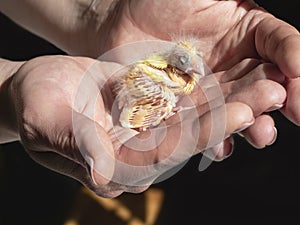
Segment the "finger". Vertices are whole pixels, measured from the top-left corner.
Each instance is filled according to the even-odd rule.
[[[282,73],[278,69],[277,67],[269,63],[264,63],[258,65],[241,78],[228,85],[231,92],[232,90],[231,96],[226,99],[230,101],[231,97],[235,102],[237,95],[239,100],[248,104],[253,109],[255,116],[257,116],[255,123],[250,128],[245,130],[243,133],[248,142],[257,148],[262,148],[273,143],[276,137],[273,119],[269,116],[266,115],[260,116],[261,113],[278,109],[282,107],[284,102],[285,96],[286,95],[284,89],[276,84],[265,79],[273,80],[279,83],[283,83],[285,79]],[[236,78],[235,73],[231,74],[234,69],[224,75],[226,81],[232,79]],[[240,66],[235,66],[239,69],[245,69]],[[266,89],[265,85],[270,86]],[[275,87],[280,87],[279,89]]]
[[[275,65],[268,63],[260,64],[240,79],[234,81],[228,85],[231,92],[230,95],[227,99],[229,101],[238,101],[238,100],[247,104],[251,107],[255,115],[260,115],[262,112],[275,110],[283,106],[284,100],[285,102],[286,93],[284,89],[280,84],[285,82],[284,76]]]
[[[230,157],[233,152],[234,148],[234,138],[231,136],[227,138],[224,141],[217,145],[212,147],[213,148],[206,149],[203,151],[203,155],[210,159],[214,161],[221,161],[229,157]]]
[[[248,85],[248,84],[257,80],[264,79],[269,79],[279,83],[282,84],[285,82],[285,77],[283,73],[279,70],[277,66],[271,63],[263,63],[255,59],[246,59],[221,75],[220,80],[221,83],[225,83],[231,81],[236,81],[237,85],[242,86]]]
[[[298,31],[293,27],[285,22],[270,16],[263,19],[258,25],[256,31],[255,39],[255,43],[257,51],[262,58],[275,64],[279,66],[280,70],[287,76],[291,78],[300,77],[300,63],[299,59],[300,53],[300,36]]]
[[[193,146],[193,145],[197,139],[196,147],[197,149],[196,154],[209,148],[217,149],[222,146],[215,146],[218,145],[224,145],[221,147],[224,147],[218,156],[220,158],[230,154],[233,143],[230,137],[232,133],[235,133],[245,129],[254,123],[254,119],[252,111],[250,107],[242,103],[234,102],[213,109],[207,112],[195,119],[190,119],[185,115],[181,115],[181,124],[177,123],[173,124],[173,126],[169,127],[166,136],[168,137],[167,141],[163,140],[158,148],[163,150],[159,153],[157,161],[163,160],[171,155],[176,147],[181,146],[187,149],[187,146]],[[178,150],[183,158],[185,157],[192,156],[195,152],[186,151],[186,154],[182,153],[185,151]],[[186,115],[191,115],[191,111],[186,111]],[[201,106],[197,107],[201,109]],[[225,142],[223,143],[224,138]]]
[[[285,101],[286,97],[286,92],[283,86],[276,82],[270,80],[260,79],[253,81],[250,78],[250,81],[245,81],[237,82],[233,83],[231,87],[232,92],[227,97],[225,102],[242,102],[248,105],[252,108],[254,115],[257,116],[267,111],[271,111],[282,107]]]
[[[241,131],[242,136],[246,138],[248,142],[254,146],[256,148],[260,149],[273,144],[275,141],[277,137],[277,130],[275,127],[274,122],[271,116],[265,114],[260,116],[255,119],[255,123],[244,131]]]
[[[225,120],[219,119],[223,117],[222,116],[215,118],[212,117],[212,115],[217,115],[224,112],[221,107],[217,108],[213,110],[216,114],[209,112],[205,114],[199,118],[199,123],[202,127],[198,140],[198,146],[197,146],[200,151],[204,149],[209,148],[221,143],[221,142],[232,134],[240,131],[245,129],[253,124],[254,120],[253,113],[250,107],[242,103],[238,102],[233,102],[225,104]],[[215,140],[211,141],[211,136],[213,131],[218,133],[219,127],[212,127],[213,121],[214,119],[220,123],[226,123],[225,127],[225,131],[223,137],[219,135],[216,136]],[[210,146],[208,144],[210,140]]]
[[[218,80],[221,82],[219,83],[224,83],[232,81],[237,80],[244,77],[247,74],[257,67],[257,66],[262,63],[259,60],[251,58],[248,58],[243,60],[227,71],[220,74]]]
[[[141,132],[135,139],[131,139],[123,145],[117,155],[116,171],[126,171],[126,182],[123,177],[118,177],[119,183],[128,182],[126,185],[131,186],[145,186],[153,181],[159,176],[168,171],[168,175],[172,174],[175,170],[176,166],[180,165],[194,155],[220,143],[234,132],[245,129],[252,124],[254,120],[251,108],[244,104],[235,102],[237,103],[229,103],[222,107],[215,108],[199,117],[194,117],[193,112],[186,110],[176,114],[169,119],[163,124],[156,128],[145,132]],[[222,154],[227,154],[227,148]],[[179,119],[175,117],[179,117],[183,120]]]
[[[270,111],[281,108],[285,100],[286,94],[284,87],[280,85],[285,83],[285,76],[281,72],[275,65],[268,63],[259,63],[257,66],[257,60],[250,59],[246,59],[234,67],[228,71],[216,74],[217,79],[220,81],[220,86],[225,97],[227,102],[234,101],[240,101],[245,103],[249,105],[253,110],[256,116],[266,111]],[[243,71],[243,74],[238,72]]]
[[[300,78],[294,78],[296,79],[287,80],[286,88],[287,92],[287,99],[285,105],[285,107],[281,110],[284,115],[291,121],[297,125],[300,125],[300,103],[299,99],[300,93]]]
[[[73,111],[69,108],[64,106],[60,106],[59,110],[54,113],[53,111],[53,106],[47,106],[42,109],[49,114],[48,119],[56,122],[47,125],[46,129],[52,130],[51,132],[47,132],[47,142],[40,143],[41,146],[40,151],[52,151],[64,157],[80,163],[86,161],[89,165],[91,177],[95,184],[104,185],[108,183],[112,177],[114,172],[114,151],[109,137],[100,125],[86,116],[73,110]],[[25,145],[30,147],[32,145],[36,147],[36,142],[25,137]],[[41,127],[45,130],[45,126],[39,125],[38,129]],[[40,133],[46,132],[43,129]],[[52,109],[47,111],[48,108]]]

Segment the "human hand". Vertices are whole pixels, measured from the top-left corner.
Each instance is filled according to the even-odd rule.
[[[251,80],[258,76],[261,78],[276,77],[286,89],[287,97],[285,104],[278,100],[278,96],[282,95],[281,89],[276,90],[277,85],[267,79],[258,82],[256,86],[265,90],[264,95],[268,95],[267,90],[272,90],[274,96],[272,101],[271,109],[281,108],[284,115],[296,124],[300,123],[298,95],[299,91],[299,63],[297,59],[299,55],[299,34],[297,30],[284,22],[277,19],[250,1],[217,1],[205,0],[180,2],[176,0],[158,1],[154,2],[149,0],[133,1],[87,1],[71,1],[67,7],[62,7],[61,1],[50,1],[42,4],[47,4],[40,14],[27,13],[30,8],[40,12],[40,2],[30,2],[29,9],[27,1],[22,2],[24,10],[22,15],[15,12],[14,1],[4,1],[0,8],[16,21],[50,41],[70,54],[90,56],[95,58],[117,46],[143,40],[169,40],[180,37],[192,37],[199,40],[199,48],[203,53],[204,59],[213,72],[222,72],[223,81],[235,80],[244,76]],[[257,148],[261,148],[271,143],[276,135],[273,119],[261,111],[255,113],[255,123],[243,133],[247,140]],[[244,89],[236,88],[240,95],[226,96],[226,102],[238,100],[247,104],[253,108],[258,104],[255,98],[249,99],[249,88]],[[238,68],[240,62],[245,65],[248,61],[251,70],[236,72],[236,76],[228,76],[226,72],[233,68]],[[256,89],[252,89],[251,97],[255,95]],[[287,78],[282,82],[282,73]],[[35,20],[41,23],[30,23]],[[45,16],[40,19],[39,14]],[[53,11],[54,6],[58,11]],[[61,23],[62,17],[65,22]],[[270,69],[264,70],[265,66]]]
[[[196,111],[183,111],[166,120],[166,128],[159,127],[149,131],[139,133],[132,131],[115,129],[108,105],[111,105],[109,93],[110,84],[107,78],[121,67],[114,63],[99,62],[89,58],[54,56],[35,58],[25,63],[14,76],[10,85],[10,99],[15,110],[16,132],[18,132],[22,143],[31,157],[41,164],[51,169],[72,177],[80,181],[99,195],[107,197],[114,197],[125,191],[130,192],[139,192],[144,190],[162,173],[192,156],[204,150],[209,145],[215,145],[237,130],[244,129],[253,123],[253,114],[251,109],[245,104],[234,102],[226,104],[222,107],[209,108],[207,100],[200,89],[191,96]],[[214,127],[219,131],[223,126],[223,132],[211,141],[213,120],[217,119],[221,127]],[[156,142],[140,152],[136,148],[136,142],[144,146],[149,136]],[[231,153],[223,151],[219,156],[223,157]],[[157,139],[161,134],[165,134],[162,139]],[[224,90],[230,84],[224,83]],[[216,119],[211,115],[217,115]],[[198,126],[199,132],[195,132]]]
[[[113,19],[107,23],[114,24],[113,28],[109,30],[99,39],[102,44],[96,51],[100,54],[113,47],[131,42],[151,39],[170,40],[174,37],[193,37],[199,40],[199,48],[203,53],[206,62],[213,72],[222,72],[223,76],[222,80],[235,82],[234,80],[245,76],[244,80],[252,80],[258,77],[263,78],[274,77],[286,89],[287,97],[285,102],[275,100],[279,96],[283,97],[281,88],[277,89],[277,85],[270,79],[259,79],[251,93],[250,87],[242,86],[246,89],[238,88],[234,90],[240,94],[226,96],[226,102],[239,101],[248,104],[251,108],[255,108],[257,104],[261,104],[260,97],[255,95],[256,88],[263,88],[265,92],[261,95],[269,95],[272,90],[274,105],[267,109],[255,111],[255,123],[242,134],[254,147],[261,148],[272,143],[276,134],[273,119],[264,112],[279,109],[290,120],[296,124],[300,125],[300,114],[298,97],[300,90],[299,70],[300,42],[300,36],[296,29],[266,12],[251,1],[212,1],[208,0],[192,1],[156,1],[143,0],[141,1],[121,1],[118,7],[118,14],[112,14]],[[229,76],[225,74],[232,68],[236,68],[236,76]],[[238,63],[245,64],[249,63],[247,71],[240,70]],[[112,40],[107,42],[101,40]]]
[[[206,59],[208,59],[209,66],[216,71],[220,70],[221,72],[219,74],[215,74],[218,79],[221,82],[222,89],[225,94],[226,99],[229,101],[234,101],[235,99],[240,100],[248,100],[244,96],[245,93],[255,93],[249,88],[245,90],[241,90],[238,88],[241,83],[245,88],[250,83],[254,87],[258,87],[258,93],[255,89],[257,96],[261,96],[263,97],[258,99],[264,103],[256,104],[250,107],[253,107],[253,111],[259,114],[259,112],[263,112],[270,108],[274,105],[278,104],[278,105],[282,104],[285,98],[285,92],[280,85],[278,85],[277,81],[282,83],[282,75],[273,65],[267,64],[263,64],[257,67],[257,60],[248,60],[250,59],[245,60],[240,63],[237,63],[238,61],[237,59],[233,60],[231,59],[228,61],[236,61],[237,64],[228,65],[224,64],[222,69],[222,64],[218,70],[218,67],[212,63],[209,59],[209,55],[204,51]],[[68,153],[61,154],[57,154],[57,152],[65,152],[53,144],[57,143],[52,140],[52,142],[44,144],[37,144],[39,143],[43,143],[45,136],[47,139],[47,135],[38,135],[38,142],[33,141],[29,142],[28,146],[30,146],[30,142],[34,146],[39,146],[39,149],[47,149],[48,153],[43,152],[42,154],[32,151],[29,153],[41,163],[51,168],[74,177],[84,182],[99,194],[109,196],[113,196],[118,194],[124,190],[127,191],[135,191],[128,187],[113,185],[111,184],[105,185],[109,183],[106,179],[96,174],[98,173],[91,169],[87,170],[92,172],[87,174],[86,169],[90,167],[84,162],[89,158],[82,160],[80,153],[79,156],[74,156],[72,150]],[[136,36],[128,36],[124,39],[117,39],[120,37],[117,35],[112,44],[107,43],[108,48],[122,44],[122,40],[129,42],[134,41],[135,37],[139,40],[143,40],[148,39],[153,36],[145,34],[139,36],[138,34],[142,34],[142,29],[140,29]],[[244,117],[250,118],[248,112],[249,108],[243,104],[243,106],[235,103],[228,103],[230,109],[226,109],[230,111],[226,115],[234,115],[239,111],[238,115],[247,115]],[[236,120],[240,122],[234,122],[234,118],[227,118],[227,122],[229,125],[231,120],[232,125],[228,126],[228,131],[224,137],[228,136],[230,134],[234,131],[240,128],[237,124],[241,125],[241,120],[244,122],[247,120],[244,118],[237,118]],[[269,139],[262,138],[262,143],[270,143],[270,136],[273,140],[274,134],[272,119],[265,120],[266,117],[262,117],[264,121],[267,121],[267,129],[271,127],[273,128],[269,130],[269,135],[264,135]],[[75,71],[77,70],[78,74],[78,78],[74,80],[75,84],[77,79],[78,83],[80,79],[79,73],[82,74],[85,69],[91,61],[88,63],[84,59],[86,66],[81,67],[77,65]],[[56,88],[53,89],[53,95],[56,93],[65,93],[66,91],[64,85],[63,85],[58,89],[62,92],[55,92]],[[25,83],[21,82],[22,86],[32,87],[30,80],[32,79],[27,79]],[[51,65],[53,63],[41,63],[45,65],[40,67],[42,71],[47,71],[49,70],[42,67],[49,68],[45,64]],[[102,137],[108,137],[104,135],[108,132],[103,132],[102,126],[100,126],[99,132]],[[218,154],[222,155],[227,155],[230,148],[228,147],[222,152]],[[267,89],[272,91],[273,95],[271,95],[266,91],[262,93],[260,92],[265,90],[261,87],[266,87],[267,85]],[[222,56],[222,49],[215,48],[219,49],[217,50],[215,56]],[[138,160],[138,162],[134,161],[132,162],[126,161],[126,163],[134,164],[144,162],[144,160]],[[29,69],[34,67],[34,63],[32,62],[22,69],[30,68]],[[277,82],[271,82],[267,81],[265,84],[264,78],[271,78]],[[95,185],[92,181],[90,174],[94,174],[94,179],[99,185]],[[54,118],[55,120],[58,119],[59,123],[53,123],[52,126],[56,124],[63,125],[60,122],[61,119],[65,120],[63,118]],[[45,128],[39,128],[35,130],[42,134],[48,133],[41,131]],[[45,96],[45,90],[36,91],[39,93],[44,92],[40,96]],[[59,74],[67,75],[68,73],[65,68],[65,72],[59,72]],[[127,157],[124,156],[126,151],[122,151],[124,155],[119,157],[125,157],[127,160],[132,157]],[[266,74],[265,69],[267,66],[270,70]],[[69,83],[74,78],[72,73],[72,79],[67,79]],[[95,49],[100,53],[104,49]],[[147,161],[146,159],[146,164],[151,164],[151,160]],[[36,78],[42,79],[43,77],[35,75]],[[242,76],[246,74],[250,74],[247,78]],[[62,162],[62,164],[58,165],[56,160]],[[32,126],[36,128],[36,124],[32,122]],[[212,50],[213,48],[207,46],[208,50]],[[246,68],[244,67],[248,68],[244,72],[241,68]],[[233,89],[235,94],[232,94],[231,89],[232,87]],[[57,115],[67,115],[68,114],[63,113]],[[95,123],[87,123],[89,124],[94,126]],[[42,105],[47,101],[41,101]],[[63,136],[69,132],[63,132]],[[133,156],[132,159],[140,159]],[[99,166],[98,165],[94,165],[94,169]],[[51,78],[54,74],[52,72],[50,76]],[[201,144],[199,147],[199,151],[201,151]],[[233,80],[238,80],[236,79],[240,78],[238,82]],[[26,99],[30,99],[29,98],[29,94],[26,95],[28,96]],[[37,118],[41,117],[42,112]],[[255,55],[254,59],[255,58],[260,58]],[[262,100],[266,98],[267,102]],[[198,100],[198,103],[201,103],[201,100]],[[71,93],[73,88],[70,87]],[[244,58],[240,56],[236,58]],[[62,107],[58,109],[62,109],[66,107]],[[245,124],[249,125],[249,121]],[[27,75],[27,72],[22,71]],[[47,81],[42,81],[43,84]],[[49,107],[53,104],[48,104]],[[233,127],[238,128],[233,130]],[[23,101],[21,96],[20,100]],[[23,77],[20,74],[19,77]],[[227,85],[223,85],[224,82]],[[66,95],[70,96],[70,93]],[[230,104],[236,104],[234,106]],[[68,115],[71,115],[69,111]],[[171,119],[177,119],[175,117]],[[71,140],[68,137],[67,140]],[[111,144],[111,138],[109,142]],[[26,142],[24,142],[24,143],[26,147]],[[59,149],[54,151],[53,149]],[[82,119],[83,117],[78,116]],[[257,121],[258,116],[255,120]],[[85,118],[82,120],[86,121]],[[121,32],[117,34],[122,34]],[[233,68],[231,70],[228,68]],[[108,147],[110,144],[107,144]],[[73,62],[75,61],[69,60]],[[243,73],[239,72],[243,71]],[[56,95],[57,97],[60,95]],[[56,102],[54,105],[58,103]],[[45,147],[45,145],[49,147]],[[124,159],[121,161],[125,161]],[[97,159],[95,163],[97,163]],[[37,72],[34,73],[38,74]],[[170,123],[172,124],[171,120]],[[109,186],[112,185],[113,187]],[[201,35],[198,36],[201,37]],[[248,62],[251,61],[251,63]],[[29,92],[27,88],[28,93]]]

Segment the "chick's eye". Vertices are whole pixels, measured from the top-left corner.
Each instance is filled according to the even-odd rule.
[[[189,61],[189,57],[186,55],[181,56],[179,57],[179,61],[181,65],[187,65]]]
[[[196,55],[200,58],[202,58],[202,56],[201,52],[197,52]]]

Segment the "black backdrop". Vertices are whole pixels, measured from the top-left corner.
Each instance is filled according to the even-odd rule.
[[[299,133],[300,129],[287,121],[280,113],[273,113],[279,131],[278,138],[274,145],[263,150],[257,150],[253,148],[239,137],[236,137],[236,145],[234,154],[228,159],[221,163],[213,163],[208,169],[201,173],[196,170],[201,156],[194,157],[189,162],[179,173],[167,180],[153,186],[164,189],[165,193],[165,200],[157,224],[161,225],[194,224],[271,224],[276,222],[287,223],[294,221],[300,222],[300,185],[298,181],[300,177],[300,166],[298,161],[300,155]],[[32,161],[23,150],[21,145],[17,143],[0,146],[0,203],[1,207],[0,216],[0,225],[30,224],[51,225],[61,224],[69,207],[73,204],[74,196],[81,185],[76,181],[46,169]],[[27,60],[36,56],[50,54],[64,54],[54,46],[27,32],[13,23],[1,14],[0,19],[0,56],[6,58],[14,60]],[[269,11],[300,29],[300,17],[297,8],[297,1],[262,1],[257,1]]]

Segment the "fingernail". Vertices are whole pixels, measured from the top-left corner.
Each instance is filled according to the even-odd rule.
[[[224,160],[217,157],[217,156],[220,150],[221,151],[223,152],[223,147],[224,142],[222,141],[221,143],[217,144],[217,145],[207,149],[203,152],[203,155],[207,157],[209,159],[213,161],[219,161]]]
[[[88,168],[87,168],[92,181],[96,186],[97,184],[97,183],[94,176],[94,171],[93,173],[94,169],[94,160],[90,157],[86,155],[84,158],[85,158],[86,162]]]
[[[273,127],[274,131],[274,136],[272,140],[267,146],[269,146],[273,144],[274,144],[275,140],[276,142],[278,132],[276,128],[277,127]]]
[[[240,137],[244,138],[245,136],[240,132],[237,133]]]
[[[241,127],[234,131],[233,133],[238,133],[244,130],[250,126],[254,123],[255,119],[252,120],[252,121],[244,123]]]
[[[267,110],[265,111],[268,112],[269,112],[277,110],[283,107],[283,104],[275,104]]]
[[[229,157],[233,154],[234,148],[234,139],[232,138],[230,138],[230,149],[225,157],[225,159]]]

